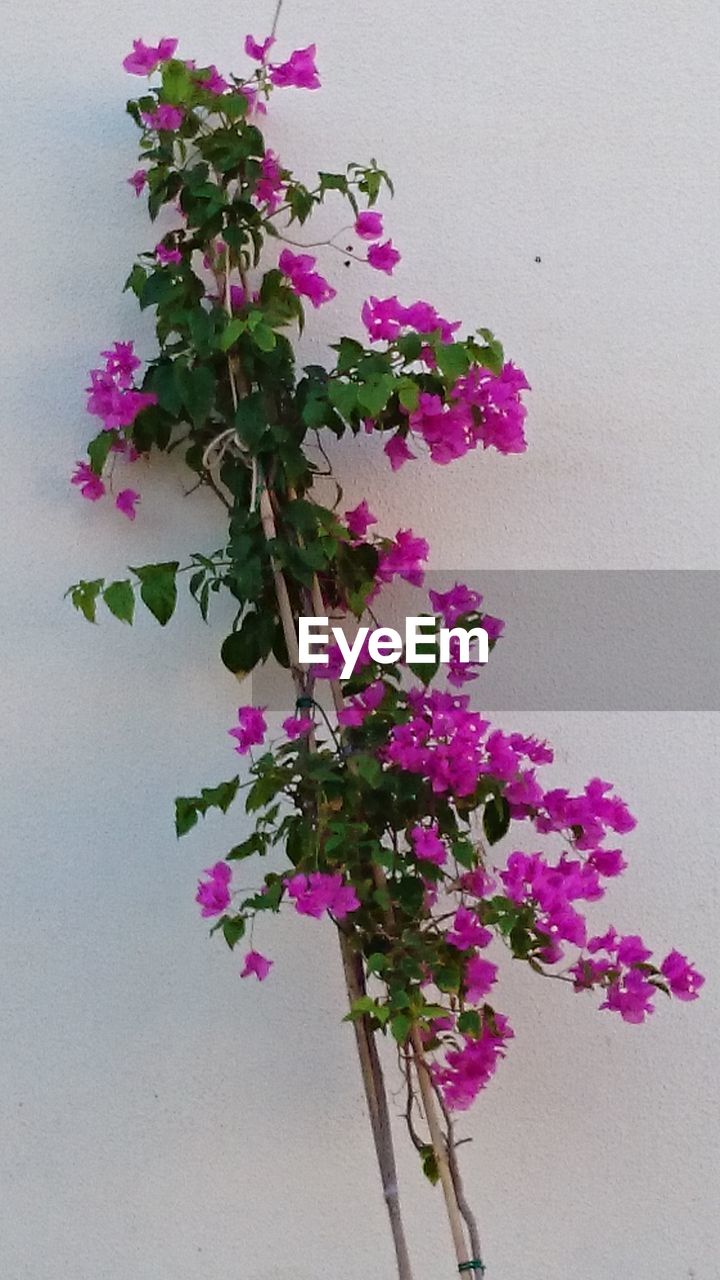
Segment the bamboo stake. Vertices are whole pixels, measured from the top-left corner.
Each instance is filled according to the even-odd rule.
[[[425,1057],[419,1030],[416,1026],[411,1033],[411,1041],[419,1087],[443,1193],[458,1266],[466,1264],[471,1260],[464,1233],[462,1219],[448,1157],[446,1144],[439,1120],[433,1084]]]

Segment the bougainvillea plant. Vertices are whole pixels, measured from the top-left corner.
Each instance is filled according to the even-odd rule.
[[[153,247],[141,254],[126,283],[143,308],[155,310],[158,352],[144,367],[129,341],[114,342],[90,376],[88,410],[100,425],[71,481],[90,502],[112,494],[120,514],[134,521],[141,495],[121,477],[154,451],[180,451],[197,484],[210,488],[226,510],[228,529],[220,550],[135,568],[125,581],[81,581],[69,591],[76,607],[93,622],[100,601],[120,620],[131,623],[138,598],[163,626],[174,612],[179,579],[186,582],[205,619],[214,596],[229,592],[237,612],[221,653],[226,668],[242,677],[273,656],[293,683],[296,708],[270,745],[264,707],[243,705],[230,732],[245,772],[176,802],[176,830],[181,837],[212,807],[225,813],[242,793],[254,829],[202,875],[196,894],[201,911],[231,947],[242,946],[241,978],[279,980],[271,959],[273,924],[287,911],[330,922],[337,930],[367,1101],[401,1280],[413,1275],[400,1210],[389,1110],[377,1042],[380,1034],[394,1040],[407,1087],[406,1123],[427,1177],[441,1183],[459,1270],[484,1272],[477,1226],[460,1178],[453,1121],[489,1083],[514,1034],[503,1012],[499,966],[486,955],[492,939],[535,973],[564,981],[576,992],[596,992],[600,1008],[636,1024],[652,1013],[659,993],[693,1001],[704,979],[676,949],[657,962],[639,935],[590,934],[583,911],[627,865],[615,839],[631,832],[636,822],[609,783],[594,777],[578,795],[542,781],[553,752],[545,742],[492,726],[459,690],[478,673],[456,653],[439,688],[436,665],[379,664],[366,646],[351,680],[343,680],[336,650],[314,667],[299,663],[297,619],[344,616],[349,627],[376,613],[387,585],[400,578],[421,590],[429,545],[408,527],[382,536],[368,498],[350,510],[320,501],[321,478],[330,474],[327,443],[348,433],[379,434],[387,466],[450,464],[479,447],[510,455],[525,450],[525,378],[487,328],[465,336],[427,301],[401,301],[374,284],[354,334],[336,341],[332,366],[296,369],[293,342],[311,309],[330,304],[336,293],[317,263],[360,261],[373,279],[391,276],[399,257],[377,204],[393,187],[375,160],[301,182],[266,143],[262,130],[275,90],[319,88],[314,46],[277,56],[274,36],[246,38],[249,71],[237,77],[177,57],[173,38],[150,47],[137,39],[123,65],[147,84],[127,108],[140,132],[140,166],[128,182],[163,229]],[[458,583],[446,592],[430,592],[429,618],[461,630],[483,625],[494,645],[504,625],[484,612],[480,595]],[[338,234],[313,245],[305,228],[318,207],[338,205]],[[254,892],[234,887],[240,861],[257,869]],[[271,850],[285,853],[286,869],[262,875],[262,860]]]

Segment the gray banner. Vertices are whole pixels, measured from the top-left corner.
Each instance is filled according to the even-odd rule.
[[[483,595],[481,610],[505,620],[505,630],[477,679],[463,688],[481,710],[556,711],[704,711],[720,709],[720,572],[699,570],[519,571],[442,571],[428,572],[422,590],[401,583],[384,589],[375,606],[379,624],[404,631],[404,617],[431,612],[427,591],[447,591],[457,580]],[[252,677],[252,701],[273,711],[291,711],[294,702],[289,677],[272,660]],[[437,683],[445,683],[441,670]]]

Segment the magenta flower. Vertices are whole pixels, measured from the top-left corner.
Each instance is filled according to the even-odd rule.
[[[270,74],[270,80],[277,87],[294,87],[313,90],[320,87],[320,80],[315,64],[316,46],[313,44],[303,49],[295,50],[286,62],[271,67]]]
[[[453,923],[453,929],[446,933],[445,939],[448,944],[459,950],[467,950],[487,946],[492,938],[492,933],[481,924],[475,912],[467,907],[462,906],[456,911]]]
[[[275,44],[275,37],[269,35],[263,42],[257,42],[252,35],[247,35],[245,39],[244,47],[246,55],[255,60],[260,62],[264,62],[270,49]]]
[[[241,978],[245,978],[255,975],[260,982],[265,980],[274,962],[269,960],[260,953],[254,950],[250,950],[246,955],[244,959],[244,966],[240,974]]]
[[[288,279],[291,287],[298,296],[306,296],[316,309],[336,296],[336,292],[320,274],[314,271],[316,258],[308,254],[296,254],[287,249],[281,252],[279,260],[279,269]]]
[[[134,521],[136,517],[136,507],[141,499],[141,495],[135,491],[128,488],[118,493],[115,503],[117,509],[130,520]]]
[[[678,950],[672,950],[661,964],[661,972],[674,996],[683,1001],[691,1001],[697,999],[699,995],[699,989],[704,985],[705,979],[687,960]]]
[[[234,737],[237,741],[236,752],[242,755],[246,754],[253,745],[262,745],[267,730],[267,726],[264,715],[265,708],[257,708],[249,705],[238,708],[238,726],[228,730],[229,735]]]
[[[182,253],[175,247],[167,247],[161,242],[155,246],[155,253],[157,258],[161,265],[176,264],[182,262]]]
[[[179,41],[171,38],[164,38],[155,46],[148,46],[140,39],[133,41],[133,49],[123,60],[122,66],[128,73],[143,76],[148,76],[152,74],[160,63],[173,57]]]
[[[413,534],[412,530],[398,530],[394,543],[386,550],[381,553],[377,573],[378,581],[388,583],[397,576],[415,586],[421,586],[424,578],[424,565],[429,555],[429,546],[426,540]]]
[[[264,154],[261,163],[261,175],[256,184],[254,198],[257,203],[265,205],[270,213],[275,212],[280,205],[285,187],[282,178],[282,171],[277,155],[269,148]]]
[[[353,509],[345,512],[345,516],[348,530],[355,538],[363,539],[366,535],[370,526],[378,523],[377,518],[370,512],[367,500],[363,500]]]
[[[136,170],[127,181],[133,188],[137,197],[139,197],[147,184],[147,170],[141,168]]]
[[[611,984],[607,990],[607,999],[598,1007],[620,1013],[623,1020],[631,1024],[642,1024],[645,1020],[646,1016],[654,1012],[653,1003],[657,990],[638,969],[631,969],[624,974],[620,981]]]
[[[465,1037],[463,1048],[449,1050],[445,1057],[445,1065],[433,1067],[433,1077],[443,1096],[446,1106],[454,1110],[465,1110],[470,1107],[477,1095],[488,1083],[496,1069],[499,1059],[505,1056],[505,1042],[515,1036],[506,1017],[495,1013],[492,1026],[484,1025],[478,1038]]]
[[[229,886],[232,875],[231,869],[225,861],[219,861],[211,867],[206,869],[203,874],[209,877],[206,881],[199,880],[195,901],[202,907],[201,915],[206,918],[221,914],[228,906],[230,902],[230,893]]]
[[[393,273],[394,268],[401,261],[401,255],[393,246],[392,240],[388,239],[385,243],[371,245],[367,254],[367,260],[370,266],[389,275]]]
[[[289,740],[293,741],[310,733],[315,728],[313,718],[307,716],[298,717],[292,716],[285,719],[282,726]]]
[[[379,212],[373,211],[364,211],[359,214],[356,220],[354,229],[357,235],[362,239],[370,241],[379,239],[383,233],[383,217]]]
[[[417,455],[410,450],[404,435],[398,432],[388,440],[384,447],[383,451],[390,461],[392,471],[398,471],[407,461],[416,460]]]
[[[410,834],[415,854],[419,860],[430,862],[437,866],[443,866],[447,858],[447,848],[438,834],[437,824],[433,823],[428,829],[417,825],[411,830]]]
[[[140,359],[135,355],[133,342],[120,342],[116,341],[111,349],[99,353],[106,359],[106,371],[114,377],[122,386],[129,387],[132,381],[132,375],[141,365]]]
[[[93,502],[99,500],[106,492],[105,485],[100,477],[96,475],[89,463],[79,460],[76,464],[76,469],[71,478],[71,484],[78,486],[83,498]]]
[[[180,108],[166,104],[159,104],[156,110],[152,112],[141,112],[141,118],[147,128],[159,131],[175,131],[181,126],[184,117],[183,112]]]
[[[467,999],[473,1003],[478,1003],[486,997],[497,980],[497,965],[477,955],[468,961],[465,970],[465,983]]]
[[[200,79],[198,82],[201,87],[207,91],[215,95],[220,95],[226,92],[230,87],[229,83],[219,72],[214,64],[207,69],[207,75]]]
[[[320,919],[329,910],[339,921],[359,907],[360,903],[352,886],[344,884],[340,874],[330,874],[315,872],[309,875],[297,874],[285,882],[288,894],[295,902],[295,908],[298,913]]]

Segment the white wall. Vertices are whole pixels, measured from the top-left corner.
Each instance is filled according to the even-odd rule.
[[[87,627],[61,599],[67,583],[218,543],[220,522],[210,502],[181,498],[180,476],[162,468],[142,480],[143,510],[135,526],[69,492],[66,478],[88,435],[82,388],[99,349],[116,337],[151,336],[120,289],[135,252],[154,243],[124,179],[134,167],[134,130],[122,111],[128,86],[119,64],[133,36],[179,35],[184,53],[238,67],[245,31],[266,31],[272,3],[28,3],[8,11],[5,44],[3,283],[5,291],[2,492],[8,517],[3,570],[3,818],[0,1274],[3,1280],[309,1280],[390,1278],[393,1270],[330,928],[299,920],[263,938],[277,965],[263,988],[239,982],[235,957],[207,940],[193,900],[196,873],[237,838],[234,822],[212,822],[177,848],[171,830],[171,798],[234,771],[227,736],[239,691],[216,661],[223,620],[206,629],[188,607],[164,635],[153,625]],[[287,49],[317,38],[324,92],[278,98],[269,132],[284,158],[308,172],[375,153],[395,175],[398,194],[389,220],[405,260],[393,284],[404,297],[427,296],[448,314],[495,327],[532,379],[529,453],[520,460],[475,456],[448,470],[409,468],[391,481],[376,448],[336,451],[350,498],[369,493],[388,528],[408,523],[430,537],[436,567],[714,568],[718,562],[717,479],[717,7],[713,0],[512,0],[499,4],[285,1],[282,37]],[[641,820],[627,847],[633,865],[597,918],[640,928],[661,948],[688,949],[711,978],[699,1005],[661,1007],[649,1026],[632,1029],[519,967],[505,977],[504,1002],[518,1033],[505,1065],[464,1126],[476,1141],[464,1151],[467,1186],[481,1214],[491,1276],[501,1280],[718,1280],[720,1250],[710,1188],[717,1166],[717,1091],[710,1058],[717,1039],[717,717],[701,714],[527,716],[527,725],[556,740],[561,776],[577,786],[595,771],[613,778]],[[402,1185],[419,1280],[453,1275],[439,1196],[423,1183],[400,1134]],[[343,297],[317,319],[317,344],[357,324],[358,300],[373,280],[340,271]]]

